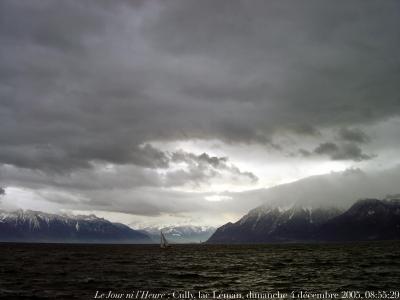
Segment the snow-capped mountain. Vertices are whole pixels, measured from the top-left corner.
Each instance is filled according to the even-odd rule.
[[[333,241],[370,240],[391,240],[400,239],[400,200],[396,199],[385,200],[367,199],[356,203],[347,211],[341,215],[328,221],[320,227],[317,233],[318,239]]]
[[[384,200],[369,199],[358,201],[345,212],[339,210],[335,208],[317,208],[293,206],[289,208],[281,208],[262,206],[252,210],[236,223],[228,223],[217,229],[207,242],[212,243],[255,243],[284,242],[338,241],[363,240],[400,239],[400,200]]]
[[[0,211],[0,241],[43,242],[97,242],[101,243],[105,242],[134,243],[146,243],[151,242],[150,238],[146,235],[120,223],[113,223],[105,219],[97,217],[93,215],[85,216],[71,216],[45,213],[37,211],[23,210],[10,212]]]
[[[267,206],[261,206],[252,210],[236,223],[228,223],[217,229],[208,241],[210,243],[252,243],[275,242],[283,242],[308,240],[318,225],[339,214],[341,211],[335,208],[318,208],[293,206],[284,208]]]
[[[203,226],[169,226],[160,228],[156,227],[147,227],[140,231],[147,234],[148,234],[154,242],[159,242],[160,238],[160,231],[162,231],[166,237],[170,242],[177,243],[197,243],[206,241],[215,231],[215,227]]]

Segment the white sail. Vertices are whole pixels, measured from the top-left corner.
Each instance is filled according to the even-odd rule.
[[[161,235],[160,240],[161,238],[160,243],[160,247],[162,248],[169,247],[169,245],[166,238],[165,237],[162,231],[160,231]]]

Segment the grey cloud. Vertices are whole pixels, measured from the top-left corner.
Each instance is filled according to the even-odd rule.
[[[389,169],[380,171],[368,172],[358,169],[349,169],[343,172],[334,172],[329,174],[313,176],[288,184],[284,184],[267,189],[262,189],[238,193],[226,193],[233,198],[231,206],[239,205],[240,201],[250,203],[251,208],[261,204],[285,207],[295,204],[304,206],[321,207],[341,207],[346,209],[359,199],[374,198],[383,199],[387,194],[396,195],[400,194],[398,184],[400,177],[400,166]]]
[[[183,162],[187,164],[187,170],[183,169],[175,171],[168,172],[166,176],[166,185],[169,186],[183,185],[187,183],[193,183],[196,185],[207,182],[215,178],[226,176],[228,176],[227,180],[239,183],[244,180],[253,183],[257,182],[258,180],[257,176],[250,172],[242,171],[234,165],[229,163],[227,157],[219,157],[211,156],[206,153],[203,153],[199,155],[182,151],[172,153],[171,161],[177,163]]]
[[[215,157],[211,156],[206,153],[201,153],[203,154],[198,155],[191,153],[185,152],[181,150],[181,151],[174,152],[171,157],[171,160],[175,162],[184,162],[192,164],[199,164],[204,163],[210,165],[215,168],[226,168],[226,164],[229,158],[225,157]]]
[[[0,188],[0,196],[5,195],[5,189],[1,187]]]
[[[117,164],[133,164],[147,168],[164,168],[168,167],[168,158],[164,153],[148,144],[141,146],[129,145],[123,142],[114,145],[108,141],[91,141],[90,143],[82,142],[76,145],[76,150],[72,144],[64,147],[55,147],[51,145],[11,146],[5,146],[0,149],[0,163],[11,164],[17,167],[36,170],[40,170],[52,173],[61,173],[70,172],[76,169],[83,169],[92,168],[94,162],[109,162]],[[60,141],[60,145],[65,144]]]
[[[59,50],[66,51],[75,50],[84,48],[83,43],[77,43],[77,41],[83,41],[84,38],[95,33],[102,33],[105,29],[105,24],[102,20],[107,16],[107,12],[103,9],[101,1],[94,6],[76,2],[61,1],[58,5],[52,5],[51,1],[46,0],[42,1],[34,1],[26,3],[18,1],[7,1],[2,1],[1,8],[1,19],[0,33],[4,39],[15,42],[26,41],[33,44],[42,45],[46,47],[54,47]],[[13,30],[10,31],[11,26]]]
[[[141,167],[154,168],[164,168],[168,167],[168,158],[165,153],[148,144],[141,146],[129,145],[129,143],[121,141],[121,143],[114,145],[106,141],[102,143],[97,144],[94,142],[87,144],[77,151],[72,152],[72,156],[86,160],[97,160],[105,162],[111,162],[119,164],[127,164],[131,163]]]
[[[338,2],[309,0],[295,3],[291,1],[129,1],[51,1],[47,0],[11,1],[3,0],[0,4],[0,177],[2,184],[37,190],[51,190],[44,196],[73,209],[95,209],[151,215],[209,210],[242,212],[263,200],[263,193],[241,194],[228,210],[225,203],[204,203],[204,194],[174,192],[167,188],[191,184],[206,184],[209,180],[229,178],[228,184],[257,181],[255,174],[241,170],[226,158],[184,153],[168,153],[150,146],[151,142],[201,139],[222,141],[230,145],[258,143],[276,150],[289,146],[289,150],[304,147],[299,153],[303,156],[322,155],[334,159],[358,161],[373,158],[359,147],[368,140],[363,134],[368,126],[400,115],[398,90],[400,58],[398,52],[400,41],[400,3],[396,1],[366,1]],[[288,131],[305,139],[302,145],[275,144]],[[337,143],[321,143],[321,132],[334,132],[339,128],[347,128],[339,131]],[[394,125],[391,134],[379,135],[382,149],[398,135],[398,125]],[[188,167],[172,171],[167,168],[180,161]],[[109,163],[115,170],[105,170]],[[57,194],[58,189],[70,195]],[[399,192],[388,188],[387,193]]]
[[[316,136],[321,134],[317,129],[309,124],[297,124],[291,128],[289,127],[293,132],[302,135],[309,135]]]
[[[131,197],[126,197],[116,205],[121,212],[128,211],[134,214],[137,207],[143,207],[143,212],[152,215],[159,211],[163,213],[202,212],[210,215],[214,214],[229,213],[242,215],[252,208],[262,204],[271,204],[283,207],[294,204],[326,207],[333,206],[347,208],[359,199],[372,197],[383,198],[389,194],[398,196],[399,192],[398,182],[400,177],[400,165],[389,169],[371,172],[367,172],[360,169],[348,169],[342,172],[334,172],[329,174],[313,176],[291,183],[279,185],[275,187],[242,192],[228,192],[220,194],[233,198],[230,200],[211,203],[203,200],[207,193],[190,193],[171,191],[163,191],[152,189],[147,189],[125,193],[126,196],[132,193]],[[119,199],[119,191],[111,191],[115,197],[98,192],[92,199],[102,198],[106,204],[109,198]],[[156,203],[159,198],[166,199],[161,203]],[[113,207],[102,207],[112,212]],[[132,202],[138,204],[132,208]]]
[[[317,148],[315,148],[314,152],[318,154],[327,154],[331,155],[339,151],[339,148],[335,143],[329,142],[325,143],[320,144]]]
[[[133,5],[126,1],[115,2],[111,5],[101,1],[89,1],[84,4],[78,1],[2,1],[0,12],[1,71],[0,96],[0,162],[25,168],[67,172],[81,168],[91,168],[93,161],[135,165],[151,168],[166,167],[164,154],[151,149],[143,150],[140,146],[154,140],[217,139],[231,143],[273,143],[274,136],[283,128],[302,134],[315,135],[322,128],[362,125],[399,115],[398,90],[399,3],[395,1],[337,3],[310,1],[300,3],[253,1],[200,1],[143,1]]]
[[[109,166],[103,163],[93,163],[90,168],[83,168],[72,170],[67,174],[33,169],[24,169],[10,165],[6,166],[0,166],[0,178],[5,184],[13,186],[22,186],[31,189],[39,190],[50,186],[62,190],[86,194],[89,190],[106,191],[112,189],[129,189],[145,187],[161,187],[182,186],[188,184],[192,184],[199,185],[205,183],[209,183],[213,180],[223,178],[236,181],[236,184],[247,183],[255,183],[258,179],[253,173],[240,170],[234,165],[230,163],[227,157],[217,157],[211,156],[206,153],[199,155],[182,151],[173,152],[173,153],[162,152],[149,145],[144,145],[142,150],[147,152],[146,159],[149,159],[155,156],[151,161],[153,164],[158,161],[164,162],[158,166],[164,171],[160,173],[154,168],[149,168],[150,164],[125,164]],[[187,166],[176,166],[172,169],[167,168],[168,165],[184,162]],[[163,158],[159,161],[157,158]]]
[[[374,156],[363,153],[361,148],[357,145],[348,143],[343,145],[340,149],[340,150],[335,153],[334,152],[331,156],[333,160],[348,160],[359,161],[368,160],[374,157]]]
[[[228,160],[228,158],[226,157],[214,157],[210,156],[206,153],[202,153],[201,155],[197,156],[197,160],[199,161],[203,161],[210,164],[211,165],[215,168],[221,167],[222,166],[226,167],[226,163]]]
[[[6,184],[10,186],[16,186],[36,190],[52,187],[64,191],[75,192],[84,194],[91,190],[96,190],[103,191],[115,189],[124,189],[144,187],[163,187],[162,177],[153,169],[143,168],[133,165],[117,165],[110,168],[102,164],[95,164],[92,168],[75,170],[67,174],[61,173],[50,173],[37,170],[32,170],[17,168],[9,165],[0,167],[0,179]]]
[[[302,157],[307,157],[311,156],[312,153],[309,151],[305,149],[299,149],[298,152]]]
[[[370,141],[370,139],[367,134],[365,134],[362,130],[358,129],[341,128],[339,131],[339,137],[343,140],[351,142],[362,143],[366,143]]]
[[[330,142],[326,142],[328,143],[323,143],[314,149],[314,153],[322,155],[327,155],[333,160],[348,160],[359,161],[368,160],[374,157],[374,156],[363,153],[361,148],[357,145],[353,143],[346,143],[339,146],[337,144]]]
[[[201,193],[197,194],[153,188],[141,188],[139,189],[117,189],[105,191],[88,191],[87,196],[90,201],[76,203],[70,202],[70,209],[97,210],[127,213],[148,216],[158,216],[162,214],[177,214],[187,212],[199,211],[203,212],[207,211],[207,204],[204,200],[205,194]]]
[[[379,59],[383,53],[395,54],[399,31],[393,27],[399,14],[391,9],[398,9],[398,3],[388,1],[384,6],[370,0],[361,4],[357,2],[338,4],[325,1],[308,1],[304,3],[272,2],[263,2],[259,1],[248,3],[241,1],[213,3],[206,1],[199,2],[189,1],[184,3],[176,2],[164,7],[162,12],[146,32],[157,46],[175,55],[197,55],[201,57],[219,58],[216,68],[229,70],[229,75],[219,79],[213,83],[202,80],[198,85],[204,93],[222,101],[253,103],[269,111],[271,120],[285,120],[285,127],[292,121],[296,127],[306,123],[319,126],[340,122],[348,123],[357,122],[366,122],[384,115],[398,114],[397,98],[394,93],[398,74],[388,65],[384,66]],[[383,106],[376,107],[378,90],[385,91]],[[376,78],[377,71],[390,81],[383,82]],[[236,90],[248,91],[244,97]],[[163,30],[154,30],[162,22]],[[368,86],[367,81],[375,82]],[[395,64],[400,63],[395,58]],[[396,110],[391,112],[389,107]]]

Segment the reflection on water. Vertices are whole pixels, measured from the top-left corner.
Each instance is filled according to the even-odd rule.
[[[312,290],[316,291],[367,290],[396,290],[400,281],[400,242],[373,242],[373,243],[292,245],[177,245],[169,249],[164,250],[155,245],[95,245],[29,244],[0,244],[1,257],[0,272],[0,296],[4,299],[93,299],[96,291],[108,293],[110,290],[125,293],[140,290],[147,290],[153,292],[188,291],[221,291],[225,292],[272,291]]]

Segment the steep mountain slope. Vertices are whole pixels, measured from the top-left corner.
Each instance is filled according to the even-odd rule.
[[[148,236],[120,223],[113,223],[107,220],[92,215],[88,216],[70,216],[51,214],[35,211],[27,211],[20,210],[13,212],[0,212],[0,241],[48,242],[99,242],[144,243],[152,242]]]
[[[280,242],[303,241],[312,239],[314,233],[317,227],[322,223],[333,217],[338,215],[341,211],[334,208],[307,208],[296,206],[284,209],[280,208],[265,206],[261,206],[251,211],[237,222],[225,224],[216,231],[207,242],[210,243],[253,243],[276,242]]]
[[[336,241],[374,240],[381,240],[400,239],[400,200],[388,200],[366,199],[356,203],[347,211],[341,215],[328,221],[320,227],[316,235],[319,240]]]
[[[282,242],[304,242],[327,241],[348,241],[400,239],[400,200],[388,200],[366,199],[357,202],[346,211],[342,213],[336,208],[324,209],[320,208],[314,209],[295,206],[287,209],[283,209],[261,206],[251,211],[236,223],[228,223],[217,229],[206,243],[259,243]]]

